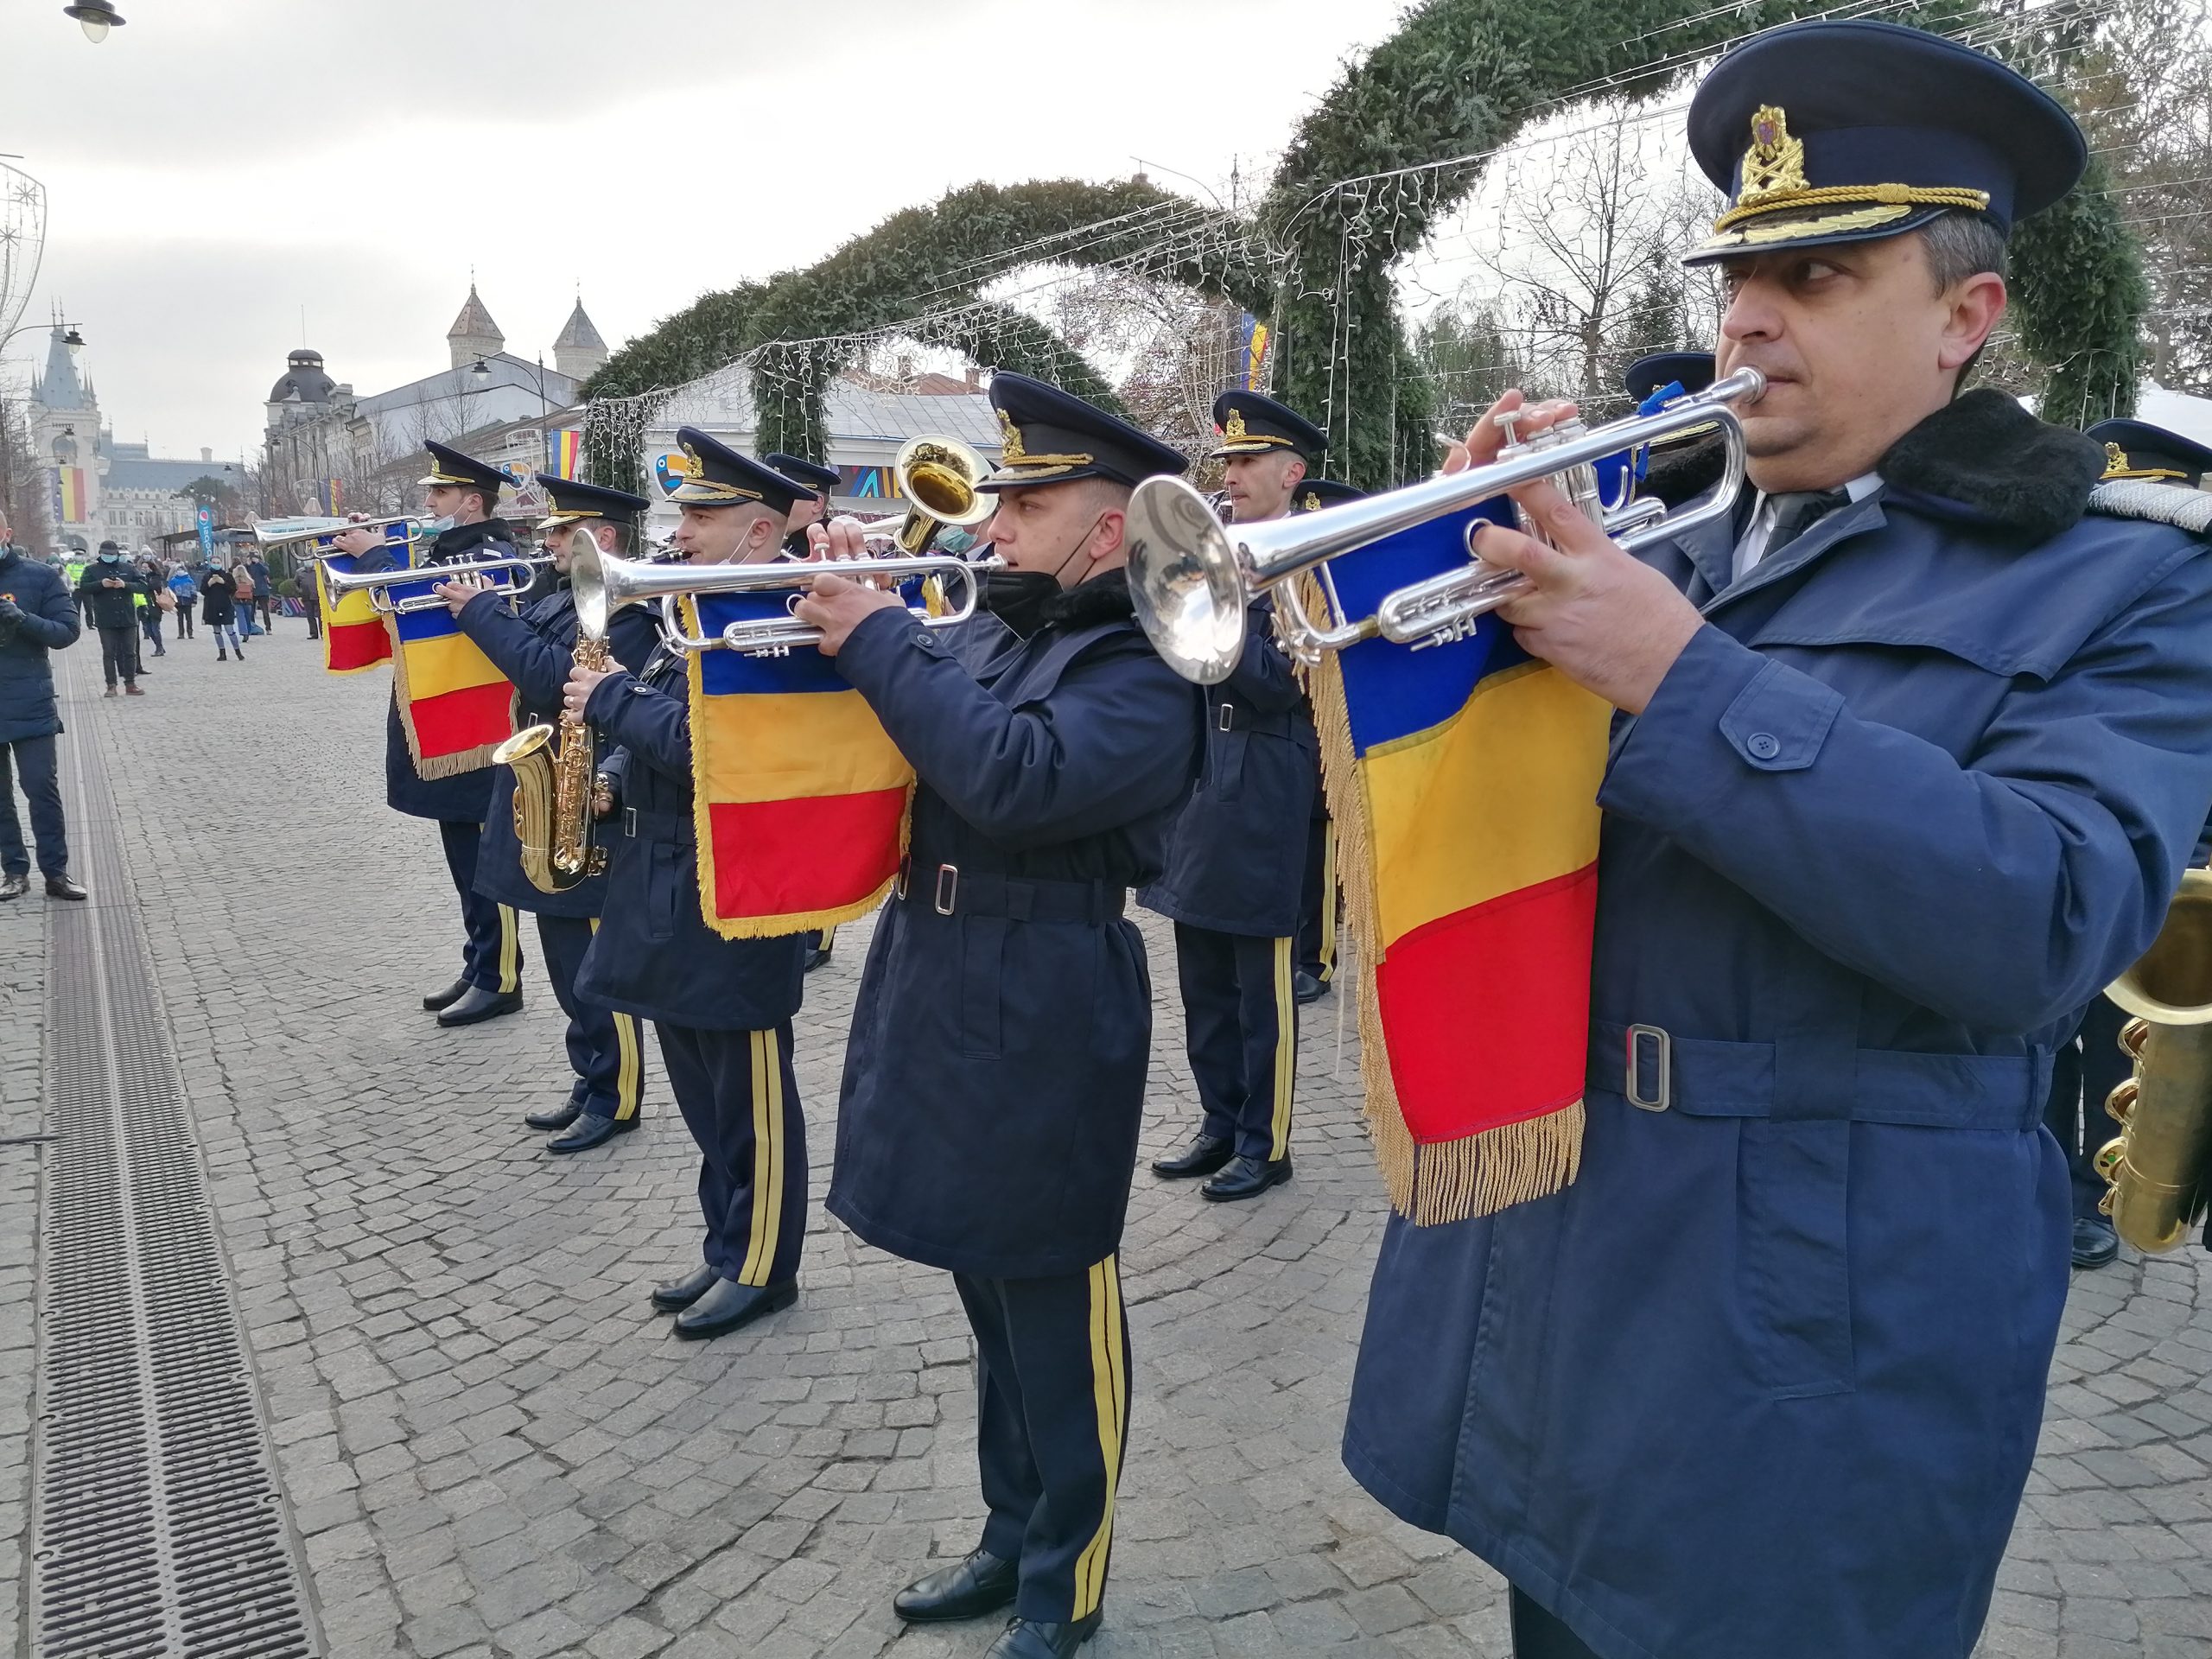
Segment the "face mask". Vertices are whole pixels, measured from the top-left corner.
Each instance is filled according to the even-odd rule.
[[[423,526],[420,532],[421,536],[435,537],[454,527],[454,518],[449,514],[430,521]]]
[[[121,556],[118,553],[107,553],[100,555],[101,562],[110,564],[120,563]]]
[[[1060,592],[1058,578],[1050,572],[1019,570],[997,570],[983,574],[977,601],[978,609],[996,616],[1015,632],[1027,639],[1041,626],[1041,608]]]

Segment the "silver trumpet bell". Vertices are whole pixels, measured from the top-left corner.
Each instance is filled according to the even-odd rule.
[[[486,578],[495,591],[518,596],[550,558],[516,555],[448,563],[403,567],[372,572],[350,572],[335,569],[327,559],[322,561],[321,580],[324,591],[333,603],[353,593],[366,592],[372,609],[385,614],[407,614],[445,607],[446,601],[432,591],[393,598],[391,588],[427,581],[435,583],[461,576]],[[505,580],[491,580],[496,574]],[[348,525],[341,528],[373,527]]]
[[[1407,645],[1446,643],[1526,588],[1525,578],[1474,558],[1472,509],[1523,484],[1551,477],[1616,540],[1631,550],[1680,534],[1729,512],[1744,480],[1747,454],[1736,405],[1755,404],[1766,390],[1763,373],[1745,367],[1654,414],[1632,416],[1592,429],[1574,419],[1521,440],[1514,436],[1511,414],[1499,416],[1510,442],[1492,463],[1293,518],[1242,526],[1221,524],[1203,494],[1179,478],[1156,475],[1137,485],[1127,512],[1129,582],[1138,619],[1163,658],[1187,679],[1215,684],[1230,674],[1245,648],[1248,605],[1261,593],[1280,588],[1277,622],[1292,652],[1302,661],[1376,637]],[[1469,566],[1393,591],[1371,616],[1326,629],[1314,625],[1283,583],[1324,562],[1433,520],[1465,512]],[[1722,477],[1707,494],[1671,513],[1654,499],[1630,500],[1608,512],[1600,500],[1592,464],[1607,457],[1707,424],[1719,428],[1726,448]]]

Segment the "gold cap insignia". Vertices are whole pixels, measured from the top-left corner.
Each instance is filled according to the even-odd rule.
[[[2117,442],[2107,442],[2104,445],[2106,459],[2106,476],[2109,477],[2131,470],[2132,463],[2129,456]]]
[[[1303,510],[1310,512],[1320,510],[1321,503],[1318,493],[1308,492],[1304,498],[1302,505]]]
[[[1224,438],[1231,441],[1243,441],[1249,435],[1241,410],[1232,408],[1229,412],[1227,421],[1222,429]]]
[[[1027,459],[1027,453],[1020,430],[1005,410],[1001,409],[996,411],[1002,435],[1002,461],[1007,464],[1020,464]]]
[[[1773,194],[1804,191],[1809,187],[1803,169],[1804,150],[1802,141],[1792,137],[1788,131],[1786,112],[1779,106],[1761,106],[1751,118],[1752,143],[1741,163],[1738,205],[1748,204]]]
[[[695,448],[688,442],[682,446],[682,457],[671,457],[669,470],[678,477],[696,478],[702,476],[702,464]]]

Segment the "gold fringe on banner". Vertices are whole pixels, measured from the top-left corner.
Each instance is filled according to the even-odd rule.
[[[397,633],[396,618],[386,616],[393,646],[394,695],[399,719],[415,770],[427,782],[490,767],[498,747],[512,732],[492,742],[448,755],[423,758],[415,725],[407,677],[404,650]],[[510,728],[513,725],[511,700]]]
[[[1586,1114],[1581,1099],[1541,1116],[1477,1133],[1452,1141],[1421,1145],[1411,1135],[1396,1095],[1380,1013],[1375,974],[1384,955],[1374,879],[1370,810],[1354,746],[1340,665],[1335,652],[1325,652],[1306,678],[1319,732],[1325,798],[1338,836],[1338,875],[1344,895],[1345,929],[1358,943],[1356,994],[1363,1064],[1363,1114],[1393,1209],[1418,1226],[1434,1225],[1484,1215],[1560,1191],[1578,1175]],[[1296,578],[1308,617],[1335,616],[1322,585],[1311,570]]]

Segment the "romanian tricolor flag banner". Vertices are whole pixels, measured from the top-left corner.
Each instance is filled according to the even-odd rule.
[[[549,429],[544,435],[548,454],[548,471],[562,479],[573,480],[577,479],[583,434],[580,428]]]
[[[1420,1225],[1461,1219],[1556,1192],[1574,1179],[1580,1152],[1599,816],[1595,802],[1606,759],[1610,706],[1519,649],[1509,627],[1490,615],[1463,639],[1411,649],[1376,639],[1325,656],[1312,683],[1349,924],[1361,943],[1357,993],[1369,1122],[1394,1208]],[[1304,601],[1344,617],[1368,617],[1391,588],[1465,564],[1464,517],[1433,522],[1337,559],[1304,580]]]
[[[394,639],[395,700],[416,772],[427,780],[488,767],[493,750],[512,734],[512,687],[442,605],[390,615],[385,619]],[[442,569],[416,582],[397,585],[388,589],[395,603],[410,595],[427,593],[451,571]]]
[[[892,886],[905,853],[913,773],[862,696],[838,675],[833,660],[806,645],[783,656],[751,656],[727,648],[693,654],[690,662],[690,721],[700,893],[705,923],[725,938],[774,937],[833,925],[868,914]],[[703,595],[683,601],[686,626],[717,636],[733,621],[784,616],[785,594]]]
[[[312,560],[315,585],[324,619],[326,671],[336,674],[355,674],[392,658],[392,639],[383,614],[373,609],[369,594],[356,591],[333,601],[326,580],[326,564],[347,574],[354,573],[359,562],[355,556],[329,553],[327,537],[308,546],[297,547],[291,556],[296,569],[299,561]],[[403,566],[410,561],[406,525],[387,527],[387,550],[391,559]]]

